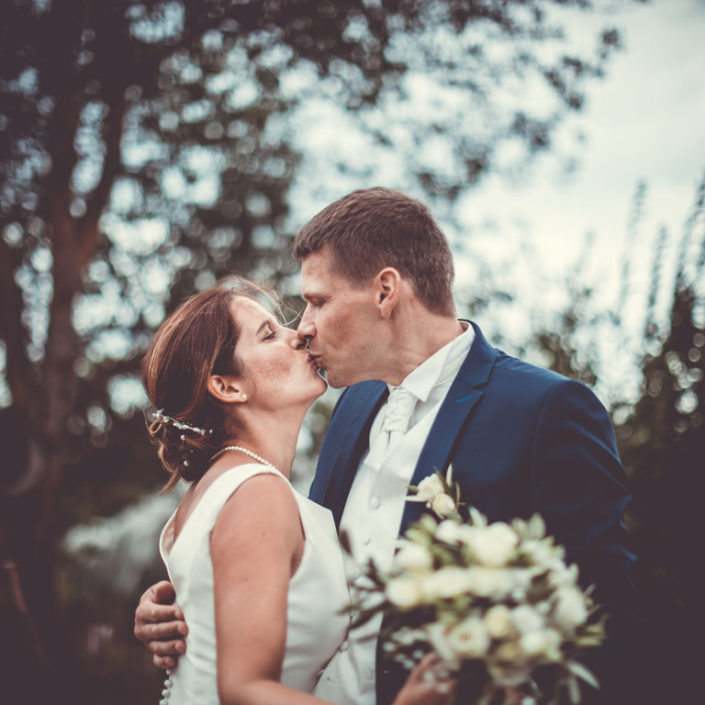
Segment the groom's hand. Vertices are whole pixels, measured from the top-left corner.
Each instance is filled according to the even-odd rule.
[[[164,669],[174,667],[179,656],[185,652],[186,646],[183,637],[189,632],[181,610],[174,604],[175,594],[172,584],[166,581],[161,581],[148,589],[142,596],[135,613],[134,635],[145,644],[152,654],[154,666]]]

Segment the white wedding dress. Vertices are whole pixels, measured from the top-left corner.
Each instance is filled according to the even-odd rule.
[[[167,683],[163,700],[172,705],[218,705],[212,564],[209,546],[211,531],[224,504],[243,482],[256,475],[269,473],[279,476],[290,488],[297,502],[305,535],[303,557],[289,584],[286,643],[281,682],[301,691],[314,692],[324,669],[346,638],[350,617],[340,612],[349,600],[342,556],[331,512],[297,493],[285,477],[272,467],[252,463],[231,468],[218,477],[206,491],[184,524],[179,535],[174,540],[174,514],[167,522],[161,534],[159,548],[189,629],[186,653],[181,656]],[[327,678],[322,679],[320,697],[331,698],[343,704],[350,696],[336,697],[336,685]]]

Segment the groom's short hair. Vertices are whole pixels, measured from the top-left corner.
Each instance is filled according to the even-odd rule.
[[[456,314],[452,291],[454,272],[452,257],[448,243],[428,209],[424,204],[397,191],[380,187],[354,191],[323,209],[304,226],[295,239],[293,253],[299,260],[326,247],[330,249],[332,260],[338,272],[354,284],[366,284],[383,268],[389,266],[396,268],[402,276],[410,280],[418,297],[430,311],[447,315]]]

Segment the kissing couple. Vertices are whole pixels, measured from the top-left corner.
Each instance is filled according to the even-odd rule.
[[[217,287],[190,298],[165,321],[157,333],[143,364],[143,382],[156,413],[149,429],[173,486],[180,478],[191,485],[161,534],[160,549],[172,583],[160,582],[144,593],[135,615],[135,635],[149,646],[156,665],[170,669],[162,703],[177,705],[240,703],[259,705],[334,703],[341,705],[441,705],[453,697],[454,682],[435,675],[436,662],[428,656],[409,673],[386,658],[378,637],[382,617],[350,630],[348,587],[365,578],[360,568],[371,559],[383,569],[391,563],[397,539],[424,511],[423,505],[405,502],[408,486],[451,464],[463,498],[494,522],[541,513],[550,534],[566,547],[566,561],[578,563],[582,585],[596,585],[596,599],[618,621],[629,602],[633,561],[622,516],[629,497],[609,415],[585,385],[516,359],[489,345],[476,323],[458,319],[452,292],[454,269],[449,244],[424,204],[387,188],[357,190],[325,208],[299,231],[293,253],[301,263],[305,310],[296,331],[284,326],[245,285]],[[304,415],[326,388],[320,369],[334,388],[343,388],[325,437],[308,499],[292,490],[289,476]],[[607,650],[594,668],[609,684],[615,661]],[[346,531],[353,560],[344,561],[336,535]]]

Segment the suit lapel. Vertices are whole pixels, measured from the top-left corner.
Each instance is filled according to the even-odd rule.
[[[387,385],[381,382],[364,383],[348,392],[354,396],[346,403],[345,416],[339,422],[345,425],[344,430],[336,436],[337,446],[333,462],[328,464],[328,483],[324,495],[324,504],[332,510],[336,526],[339,526],[345,503],[362,456],[368,445],[370,428],[380,407],[388,395]]]
[[[459,434],[469,421],[471,413],[484,394],[484,389],[490,377],[497,353],[487,342],[477,325],[471,322],[475,332],[475,337],[469,352],[447,394],[435,419],[418,460],[411,482],[415,486],[425,477],[438,470],[444,473]],[[401,533],[422,514],[424,509],[423,503],[406,503],[401,526]]]

